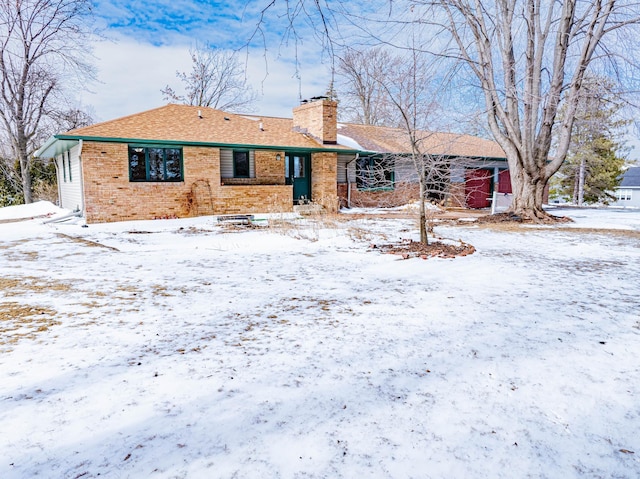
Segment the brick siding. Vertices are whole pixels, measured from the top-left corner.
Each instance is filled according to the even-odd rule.
[[[335,144],[337,141],[337,102],[330,100],[316,100],[300,105],[293,109],[293,126],[312,135],[322,143],[327,144]]]
[[[312,180],[311,191],[312,201],[323,206],[327,210],[331,212],[337,212],[339,205],[337,191],[337,153],[324,152],[312,153],[311,160]]]
[[[398,182],[393,190],[359,190],[355,183],[351,183],[351,207],[395,207],[404,205],[418,200],[419,196],[419,184],[414,182]],[[465,207],[465,190],[464,183],[452,183],[449,187],[448,194],[445,202],[445,206],[458,207]],[[341,183],[337,185],[337,190],[341,207],[348,207],[348,189],[349,185],[346,183]]]
[[[128,144],[122,143],[88,142],[83,143],[82,164],[87,223],[92,223],[219,214],[243,214],[293,211],[292,186],[284,184],[284,151],[255,150],[256,179],[248,179],[253,184],[223,184],[220,177],[219,149],[215,148],[189,146],[183,148],[183,182],[129,182]],[[319,153],[312,166],[314,186],[321,197],[330,196],[336,197],[336,154]],[[321,179],[322,175],[329,175],[330,179]],[[279,152],[280,161],[276,156]]]

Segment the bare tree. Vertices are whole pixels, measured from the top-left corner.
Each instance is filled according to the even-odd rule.
[[[545,188],[550,178],[564,163],[569,148],[575,115],[580,99],[586,72],[595,60],[607,54],[605,39],[616,40],[615,34],[622,28],[639,22],[639,5],[632,1],[602,0],[572,0],[558,1],[507,0],[479,2],[475,0],[428,0],[422,4],[435,8],[436,14],[444,15],[443,24],[453,39],[454,49],[445,53],[459,56],[479,81],[484,98],[488,123],[493,136],[506,153],[510,168],[514,196],[510,211],[520,216],[536,220],[549,218],[542,208]],[[551,152],[554,129],[558,139],[555,151]],[[567,112],[561,118],[557,115],[562,107]]]
[[[31,165],[32,154],[36,147],[40,129],[48,117],[55,112],[64,93],[65,78],[75,75],[77,80],[93,73],[86,59],[88,54],[86,47],[90,33],[91,2],[87,0],[16,0],[1,2],[0,7],[0,122],[13,157],[19,161],[21,185],[25,203],[32,203]]]
[[[346,116],[344,120],[367,125],[376,125],[397,126],[399,122],[397,112],[391,103],[385,90],[379,81],[399,66],[400,59],[381,47],[374,47],[366,50],[359,50],[352,48],[347,48],[343,53],[338,54],[336,72],[339,82],[338,86],[341,98],[341,112]]]
[[[618,75],[628,67],[637,68],[634,58],[638,32],[628,30],[640,24],[640,3],[636,0],[414,0],[407,6],[390,0],[382,1],[388,8],[368,8],[375,18],[372,25],[367,25],[369,18],[349,9],[348,2],[312,2],[308,0],[296,0],[288,3],[290,30],[297,15],[310,15],[309,10],[314,9],[324,21],[324,30],[330,37],[332,28],[341,16],[348,24],[357,25],[361,34],[366,30],[373,41],[403,46],[396,41],[414,26],[431,25],[426,31],[446,33],[431,44],[430,49],[443,57],[461,61],[479,84],[486,112],[486,117],[491,134],[504,151],[509,162],[514,196],[510,211],[519,216],[542,221],[550,218],[542,208],[545,190],[549,180],[565,161],[570,142],[574,117],[586,72],[597,65]],[[276,3],[272,1],[262,12],[262,17]],[[560,119],[557,114],[563,106],[567,115]],[[554,132],[557,132],[557,146],[552,150]]]
[[[412,173],[403,175],[406,182],[418,185],[418,198],[420,241],[428,245],[428,212],[425,202],[432,198],[442,200],[451,183],[450,170],[453,155],[443,154],[451,145],[438,144],[432,128],[440,110],[436,100],[438,83],[435,79],[434,68],[427,60],[427,55],[413,45],[405,49],[405,56],[385,54],[385,62],[376,67],[375,72],[368,73],[367,81],[374,86],[367,91],[376,91],[375,95],[369,98],[372,111],[376,108],[375,101],[384,101],[389,115],[393,115],[397,120],[395,135],[401,136],[396,144],[404,144],[404,150],[359,159],[356,165],[357,171],[357,182],[367,189],[390,189],[400,186],[390,172],[407,169]],[[361,77],[350,70],[346,78],[355,91],[361,84]],[[366,59],[370,54],[366,51],[356,53],[352,51],[352,58]],[[378,52],[374,51],[373,56],[377,58]],[[395,132],[388,131],[391,137]],[[447,141],[453,137],[446,136]]]
[[[13,157],[10,142],[5,140],[0,142],[0,207],[24,203],[24,197],[21,170],[21,163]],[[40,145],[49,137],[58,132],[88,126],[94,122],[93,116],[80,108],[70,108],[64,110],[61,106],[42,119],[36,133],[31,139],[30,144]],[[54,201],[57,194],[55,172],[50,159],[36,158],[31,158],[29,164],[29,172],[31,187],[32,201],[44,199]]]
[[[219,49],[206,45],[196,47],[190,50],[192,62],[192,72],[176,72],[176,76],[183,82],[186,91],[185,95],[179,95],[168,84],[162,91],[165,100],[191,105],[208,107],[237,112],[245,111],[255,103],[257,96],[247,83],[244,67],[240,61],[236,52]]]

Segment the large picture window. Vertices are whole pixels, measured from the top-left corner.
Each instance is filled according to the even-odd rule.
[[[183,181],[182,148],[145,147],[129,146],[129,171],[130,181],[135,182],[176,182]]]
[[[373,156],[371,157],[360,157],[356,162],[356,182],[358,189],[368,190],[375,189],[393,189],[395,179],[393,159],[379,156]]]

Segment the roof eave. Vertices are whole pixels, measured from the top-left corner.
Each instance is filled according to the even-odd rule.
[[[53,158],[62,153],[68,151],[79,143],[80,139],[78,138],[61,138],[62,135],[54,135],[47,140],[43,146],[34,153],[34,156],[38,158]]]
[[[189,141],[179,140],[144,139],[140,138],[112,137],[102,137],[75,135],[66,135],[62,134],[55,137],[58,141],[89,141],[113,143],[145,144],[154,145],[181,146],[215,147],[224,148],[264,149],[269,150],[283,150],[307,152],[323,152],[356,153],[361,150],[354,150],[337,145],[312,147],[289,145],[269,145],[247,144],[238,144],[218,142]],[[46,145],[40,149],[45,150]]]

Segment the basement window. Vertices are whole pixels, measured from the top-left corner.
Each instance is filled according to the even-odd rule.
[[[183,181],[183,161],[181,148],[154,147],[149,147],[129,146],[129,177],[131,182],[178,182]]]

